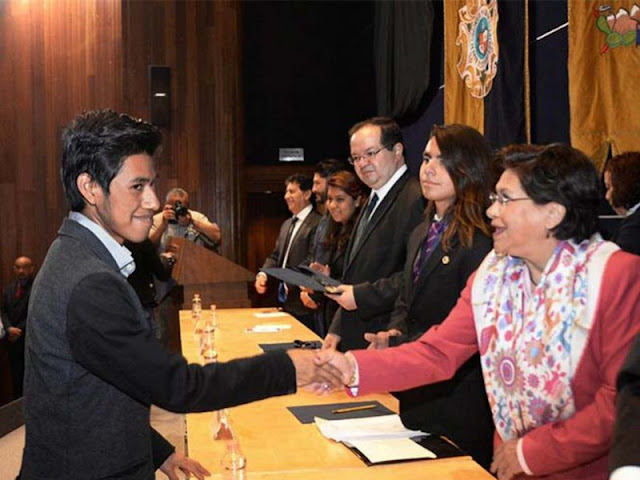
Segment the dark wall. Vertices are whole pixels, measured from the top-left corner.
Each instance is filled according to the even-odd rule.
[[[373,67],[373,3],[369,1],[345,2],[279,2],[253,1],[243,3],[243,62],[246,146],[247,162],[251,164],[273,164],[278,162],[278,147],[303,147],[305,152],[305,162],[314,163],[326,157],[346,158],[348,154],[348,130],[353,123],[375,114],[375,97]]]

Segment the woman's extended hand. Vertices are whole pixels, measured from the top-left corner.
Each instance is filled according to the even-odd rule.
[[[518,438],[507,441],[496,448],[493,461],[490,468],[491,472],[495,473],[499,480],[510,480],[518,477],[523,471],[518,460],[517,453],[517,446]]]

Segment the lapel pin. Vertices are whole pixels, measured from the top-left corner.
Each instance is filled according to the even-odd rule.
[[[450,262],[450,257],[447,255],[445,255],[442,259],[442,263],[445,265],[449,264]]]

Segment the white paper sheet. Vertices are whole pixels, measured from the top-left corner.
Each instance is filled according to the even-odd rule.
[[[345,442],[356,448],[372,463],[416,459],[437,458],[434,453],[408,438],[386,438],[388,439],[365,440],[356,440]]]
[[[281,311],[275,311],[271,312],[257,312],[253,314],[254,317],[259,318],[271,318],[284,317],[289,315],[285,312]]]
[[[404,427],[398,415],[393,415],[387,415],[370,417],[330,421],[319,417],[314,418],[316,426],[325,437],[338,441],[351,441],[361,439],[370,439],[407,438],[424,434],[420,431],[410,430]]]
[[[252,327],[244,329],[246,333],[270,333],[283,331],[291,328],[291,324],[259,324]]]

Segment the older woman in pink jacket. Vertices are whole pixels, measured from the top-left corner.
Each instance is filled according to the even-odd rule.
[[[596,233],[596,211],[600,196],[598,175],[593,165],[582,153],[565,145],[553,145],[507,164],[491,198],[492,203],[487,213],[494,228],[494,248],[471,278],[453,310],[443,323],[430,329],[417,341],[385,350],[352,351],[344,355],[337,352],[322,352],[320,361],[329,361],[343,370],[344,381],[355,395],[379,391],[398,391],[447,379],[475,352],[480,352],[485,386],[496,429],[493,469],[500,480],[519,478],[572,479],[606,479],[615,412],[615,379],[635,335],[640,329],[640,258],[623,252]]]

